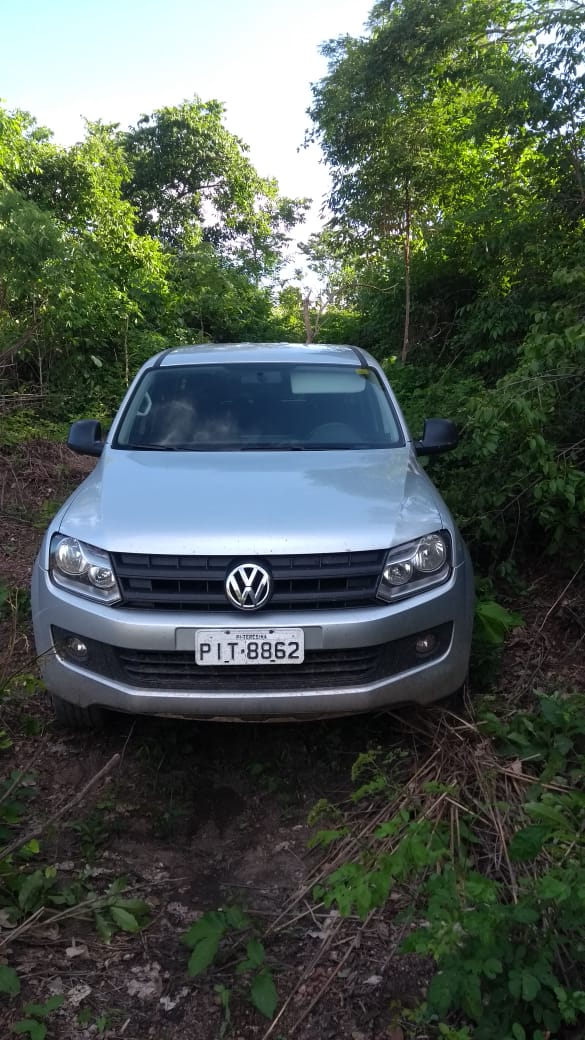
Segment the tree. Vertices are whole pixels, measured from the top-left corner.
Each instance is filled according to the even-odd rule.
[[[355,273],[348,259],[344,256],[342,246],[335,232],[326,227],[322,231],[312,234],[306,242],[299,244],[299,251],[305,259],[305,269],[297,268],[294,274],[295,280],[298,284],[290,287],[296,293],[297,305],[302,315],[306,343],[312,343],[318,340],[325,314],[335,309],[339,311],[347,307],[355,297]]]
[[[369,36],[356,41],[346,36],[323,47],[329,61],[329,75],[314,87],[314,103],[310,113],[315,123],[314,136],[321,142],[333,174],[333,189],[330,201],[337,223],[348,227],[362,242],[369,259],[401,250],[403,259],[404,301],[402,357],[405,361],[410,348],[411,276],[413,253],[424,250],[429,240],[455,209],[469,201],[470,190],[477,189],[480,199],[485,196],[484,180],[490,181],[494,134],[511,148],[510,127],[517,127],[518,112],[524,111],[533,88],[523,59],[511,49],[506,25],[519,5],[512,0],[403,0],[399,3],[378,2],[369,19]]]
[[[121,185],[128,168],[109,128],[88,123],[86,140],[66,150],[51,143],[47,134],[36,133],[32,119],[4,113],[0,175],[4,184],[0,214],[0,339],[5,359],[14,364],[17,380],[60,395],[64,370],[69,380],[76,374],[80,401],[101,364],[108,362],[108,374],[128,372],[138,358],[153,351],[141,346],[143,334],[148,333],[155,313],[160,321],[160,301],[165,299],[165,258],[157,242],[135,234],[133,207],[121,197]],[[115,399],[120,393],[120,383],[113,379],[110,388]],[[110,382],[102,371],[100,378],[102,389]]]
[[[178,106],[162,108],[140,118],[136,126],[118,135],[127,157],[131,172],[125,184],[125,195],[137,210],[137,231],[152,235],[168,247],[192,249],[203,240],[211,242],[225,258],[239,265],[255,281],[272,274],[282,261],[282,249],[287,240],[287,232],[302,219],[309,202],[279,197],[277,181],[260,177],[247,156],[247,146],[224,126],[224,106],[217,100],[205,102],[197,97]]]
[[[54,410],[82,411],[93,397],[99,413],[106,415],[139,363],[157,349],[175,342],[272,338],[272,328],[281,329],[280,317],[274,315],[270,281],[282,263],[288,230],[302,215],[304,205],[280,196],[276,182],[260,178],[244,153],[243,145],[223,127],[219,103],[199,103],[157,112],[135,131],[121,132],[115,124],[87,123],[84,140],[69,148],[58,147],[27,113],[0,111],[0,365],[5,387],[39,391]]]

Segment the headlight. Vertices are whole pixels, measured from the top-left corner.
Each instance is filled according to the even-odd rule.
[[[387,555],[377,593],[378,597],[388,602],[403,598],[445,582],[451,573],[451,541],[448,532],[443,531],[428,535],[392,550]]]
[[[51,539],[49,569],[52,580],[57,585],[87,598],[107,604],[117,603],[121,598],[119,588],[108,553],[102,550],[71,537],[57,534]]]

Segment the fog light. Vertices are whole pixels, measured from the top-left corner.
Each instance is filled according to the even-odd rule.
[[[417,654],[422,656],[430,654],[435,648],[437,644],[437,640],[435,634],[430,633],[417,637],[415,648]]]
[[[72,661],[81,663],[87,661],[89,654],[87,645],[78,636],[70,636],[64,640],[62,647],[64,654]]]

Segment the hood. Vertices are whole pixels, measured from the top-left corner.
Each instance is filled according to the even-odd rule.
[[[266,555],[355,551],[390,547],[444,527],[448,514],[439,495],[407,447],[387,450],[339,451],[204,452],[174,453],[116,451],[108,447],[95,470],[72,496],[59,516],[60,531],[110,551],[159,554]]]

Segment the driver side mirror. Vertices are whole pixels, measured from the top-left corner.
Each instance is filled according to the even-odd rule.
[[[67,446],[76,453],[93,456],[100,456],[104,446],[102,438],[102,432],[101,425],[98,421],[89,419],[75,421],[71,426],[67,440]]]
[[[457,446],[459,438],[457,428],[453,422],[443,419],[433,418],[425,420],[422,439],[415,441],[414,446],[417,456],[427,456],[440,454],[452,450]]]

